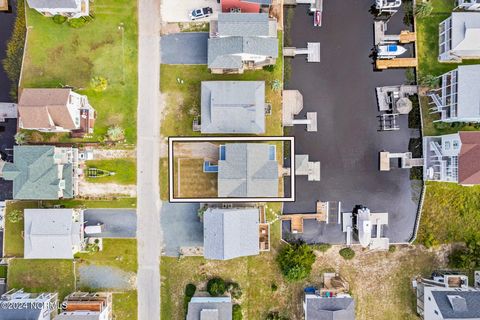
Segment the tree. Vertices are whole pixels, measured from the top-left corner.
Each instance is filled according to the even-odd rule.
[[[355,255],[355,253],[351,248],[347,247],[346,248],[342,248],[339,252],[339,253],[344,259],[349,260],[353,259]]]
[[[16,223],[22,220],[23,218],[23,213],[21,210],[17,209],[16,209],[9,212],[8,213],[7,217],[9,222],[12,223]]]
[[[95,76],[97,77],[93,77],[90,82],[90,85],[95,92],[101,92],[106,90],[108,86],[108,82],[106,78],[99,76]]]
[[[234,282],[231,282],[227,284],[227,290],[230,294],[233,299],[240,299],[243,293],[238,283]]]
[[[280,314],[280,313],[276,311],[272,311],[266,316],[265,320],[289,320],[289,318]]]
[[[15,134],[14,138],[17,145],[22,145],[26,143],[27,143],[27,134],[25,132],[21,131],[20,131]]]
[[[124,135],[124,131],[122,127],[116,125],[108,128],[107,133],[107,139],[112,141],[116,141],[123,140],[125,136]]]
[[[213,278],[208,281],[207,286],[207,290],[210,295],[214,297],[223,295],[225,293],[226,289],[226,284],[224,280],[220,278]]]
[[[67,18],[67,17],[60,15],[54,15],[52,19],[54,23],[58,24],[62,24],[66,22]]]
[[[271,82],[271,87],[273,91],[277,91],[281,90],[282,86],[282,84],[280,80],[276,79]]]
[[[480,267],[480,235],[476,235],[471,237],[466,241],[466,247],[462,248],[455,249],[449,256],[449,263],[451,267],[456,268],[472,270]]]
[[[419,18],[429,17],[433,10],[433,5],[428,1],[423,1],[421,2],[417,2],[415,8],[415,16]]]
[[[242,320],[243,318],[242,310],[240,305],[238,304],[234,304],[232,310],[232,320]]]
[[[311,248],[307,244],[300,242],[289,245],[286,245],[280,249],[280,251],[277,257],[277,261],[283,274],[288,281],[297,281],[302,280],[308,277],[311,272],[313,263],[314,263],[316,257]]]

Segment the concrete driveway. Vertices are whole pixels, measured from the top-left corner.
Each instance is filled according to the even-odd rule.
[[[180,247],[194,247],[203,246],[203,225],[200,221],[197,212],[199,208],[199,204],[191,203],[174,203],[164,202],[161,211],[160,220],[164,238],[164,246],[163,251],[165,256],[171,256],[175,257],[179,255],[179,251]]]
[[[136,210],[128,209],[89,209],[84,211],[84,220],[86,221],[86,225],[94,225],[99,223],[103,223],[105,228],[101,234],[94,234],[93,237],[106,238],[136,238],[137,219]]]
[[[188,64],[192,65],[197,64],[207,64],[207,48],[208,32],[189,32],[187,33],[178,33],[166,35],[161,37],[161,60],[162,64]]]
[[[192,10],[205,7],[211,7],[213,10],[213,14],[209,17],[195,21],[202,22],[208,22],[212,19],[216,19],[218,17],[218,13],[221,12],[221,5],[215,0],[161,0],[161,18],[163,23],[176,22],[192,22],[189,18],[189,14]]]
[[[405,70],[400,69],[377,72],[373,70],[373,62],[370,56],[373,46],[373,17],[369,10],[372,3],[368,1],[324,1],[322,28],[312,27],[312,17],[306,14],[306,5],[298,5],[295,9],[290,37],[293,46],[303,47],[307,41],[321,43],[321,63],[307,63],[304,57],[295,57],[291,63],[291,76],[287,83],[286,88],[300,90],[304,98],[304,108],[298,118],[304,118],[306,112],[317,112],[318,132],[306,132],[304,126],[297,126],[292,130],[296,140],[296,154],[310,154],[310,159],[321,162],[321,182],[310,182],[304,177],[296,177],[296,202],[284,204],[284,212],[289,213],[315,212],[315,200],[330,201],[342,201],[342,212],[351,211],[355,205],[362,204],[368,207],[374,212],[389,212],[389,224],[387,235],[392,242],[407,242],[412,235],[418,206],[418,192],[409,179],[409,169],[394,169],[389,172],[379,172],[379,151],[407,152],[411,136],[407,116],[401,116],[399,123],[401,130],[392,132],[379,132],[378,109],[375,94],[375,86],[405,84]],[[288,223],[284,223],[284,237],[300,237],[309,242],[323,242],[336,243],[345,241],[340,227],[324,226],[310,221],[305,224],[304,235],[288,235]],[[402,22],[403,15],[399,12],[393,16],[388,25],[389,34],[399,33],[402,29],[409,29]]]

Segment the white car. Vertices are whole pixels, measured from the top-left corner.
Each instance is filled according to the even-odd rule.
[[[205,7],[203,8],[195,9],[190,12],[189,15],[190,20],[196,20],[208,17],[213,13],[213,9],[210,7]]]

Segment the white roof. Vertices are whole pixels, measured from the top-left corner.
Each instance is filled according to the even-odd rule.
[[[457,84],[458,88],[457,93],[457,114],[459,118],[480,118],[480,65],[466,65],[458,67],[458,73]]]
[[[451,17],[452,19],[452,35],[451,37],[452,43],[451,47],[453,51],[480,51],[480,13],[476,12],[453,12]]]

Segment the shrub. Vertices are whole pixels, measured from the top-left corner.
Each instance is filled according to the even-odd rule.
[[[193,297],[194,293],[195,295],[196,290],[196,286],[193,284],[190,283],[186,285],[185,291],[185,295],[188,297]]]
[[[307,244],[298,242],[291,245],[286,245],[280,249],[279,253],[277,257],[277,261],[283,274],[288,281],[295,281],[302,280],[308,277],[311,272],[312,266],[315,260],[315,255],[312,250]]]
[[[437,239],[435,237],[431,232],[427,232],[422,242],[426,248],[430,248],[437,245],[438,243]]]
[[[390,249],[388,250],[391,254],[392,253],[396,251],[396,246],[394,245],[390,245],[389,248]]]
[[[23,213],[21,210],[17,209],[16,209],[9,212],[7,217],[9,222],[12,223],[17,223],[23,219]]]
[[[271,291],[274,292],[278,290],[278,287],[276,283],[272,283],[271,286]]]
[[[225,293],[226,289],[226,285],[224,280],[220,278],[213,278],[208,281],[207,286],[207,290],[210,295],[214,297],[223,295]]]
[[[415,8],[414,12],[416,17],[420,18],[429,17],[433,10],[433,5],[428,1],[423,1],[421,2],[417,2]]]
[[[243,293],[238,283],[234,282],[228,283],[227,290],[230,294],[233,299],[240,299]]]
[[[62,24],[66,22],[67,21],[67,17],[60,15],[54,15],[52,19],[54,23],[58,24]]]
[[[325,252],[329,250],[331,247],[331,245],[326,243],[319,243],[321,244],[317,244],[312,246],[314,250],[317,250],[321,252]]]
[[[84,26],[86,23],[88,21],[83,18],[75,18],[73,19],[69,19],[68,21],[68,25],[73,28],[80,28]]]
[[[342,248],[339,252],[339,253],[344,259],[349,260],[353,259],[355,255],[355,253],[351,248],[347,247],[346,248]]]
[[[10,95],[15,101],[17,97],[18,84],[22,65],[23,53],[25,43],[26,31],[26,25],[24,5],[24,1],[17,1],[17,15],[12,35],[7,45],[6,56],[2,61],[3,67],[11,83]]]
[[[469,238],[466,242],[466,247],[453,250],[449,257],[449,263],[451,267],[456,268],[471,270],[475,269],[480,267],[480,235],[476,235]]]
[[[427,75],[420,77],[419,82],[422,85],[431,88],[436,88],[438,87],[440,83],[440,79],[438,77],[428,74],[430,75]]]
[[[282,89],[282,84],[280,80],[276,79],[271,82],[271,87],[273,91],[278,91]]]
[[[270,72],[273,72],[275,69],[275,65],[267,65],[269,66],[265,66],[264,65],[263,70]]]
[[[238,304],[234,304],[232,310],[232,320],[242,320],[243,318],[242,310],[240,305]]]
[[[268,314],[265,319],[266,320],[289,320],[289,318],[280,314],[279,312],[275,311],[269,313]]]
[[[14,135],[15,142],[17,145],[22,145],[26,143],[27,143],[28,137],[26,133],[22,131],[18,132]]]
[[[95,92],[101,92],[106,90],[108,86],[108,82],[106,78],[99,76],[95,77],[93,77],[90,82],[90,85]]]
[[[119,126],[116,125],[108,128],[106,137],[108,140],[115,141],[123,140],[125,136],[124,135],[124,129]]]

